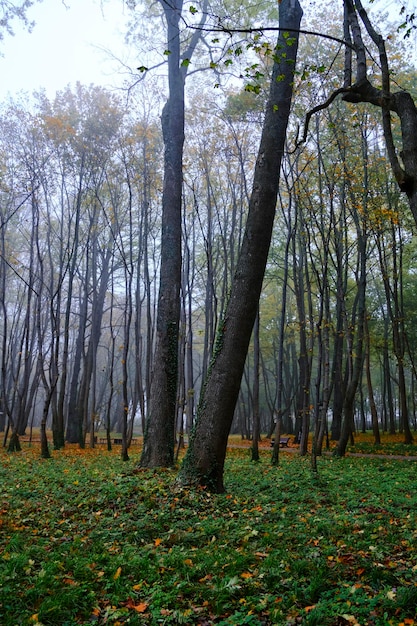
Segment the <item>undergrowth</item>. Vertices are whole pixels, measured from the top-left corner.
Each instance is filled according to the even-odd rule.
[[[226,464],[226,495],[213,495],[204,490],[188,490],[177,487],[175,470],[137,470],[139,451],[132,451],[130,462],[122,463],[118,455],[100,450],[80,450],[69,447],[42,461],[35,446],[13,455],[0,452],[0,472],[2,481],[0,539],[0,622],[3,626],[100,624],[121,625],[196,624],[241,625],[245,624],[327,626],[353,624],[382,626],[417,623],[417,502],[415,461],[379,459],[321,457],[318,477],[311,474],[309,459],[283,453],[278,467],[269,466],[270,452],[262,449],[260,463],[251,463],[248,450],[230,450]]]

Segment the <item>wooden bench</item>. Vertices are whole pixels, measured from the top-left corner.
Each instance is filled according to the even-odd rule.
[[[279,446],[282,447],[288,447],[290,439],[290,437],[280,437]],[[273,437],[271,440],[271,447],[275,446],[274,445],[275,440]]]

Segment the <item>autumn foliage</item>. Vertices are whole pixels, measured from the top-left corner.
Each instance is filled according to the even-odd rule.
[[[229,449],[226,468],[226,495],[213,495],[203,489],[191,491],[177,487],[175,470],[138,470],[139,446],[132,450],[128,463],[120,462],[119,452],[68,446],[48,460],[39,459],[38,443],[24,449],[18,456],[1,451],[0,468],[4,485],[1,498],[0,551],[0,623],[5,626],[19,624],[46,625],[63,624],[254,624],[387,625],[414,624],[417,620],[417,557],[415,469],[413,460],[395,460],[387,456],[333,458],[330,454],[320,459],[318,477],[311,474],[309,458],[283,450],[279,468],[269,464],[270,450],[261,447],[261,462],[251,463],[248,450],[235,447]]]

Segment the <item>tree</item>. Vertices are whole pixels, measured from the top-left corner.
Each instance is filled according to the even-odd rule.
[[[162,113],[162,127],[165,151],[164,158],[164,180],[162,202],[161,260],[156,333],[156,343],[143,449],[140,464],[145,467],[170,466],[174,463],[174,454],[178,369],[178,347],[180,312],[181,265],[182,188],[183,176],[182,170],[184,137],[184,84],[188,66],[199,39],[199,32],[196,30],[185,52],[181,53],[181,16],[183,5],[182,0],[171,2],[161,0],[167,26],[168,70],[169,96]],[[204,23],[206,12],[203,6],[202,14]]]
[[[4,37],[4,31],[13,36],[12,22],[16,19],[20,20],[30,31],[33,27],[33,22],[29,21],[27,17],[27,10],[33,5],[35,1],[43,1],[41,0],[20,0],[11,2],[10,0],[0,0],[0,23],[1,27],[0,32],[0,42]]]
[[[219,326],[212,362],[200,398],[196,423],[180,473],[180,482],[201,484],[216,492],[224,492],[223,475],[228,436],[232,422],[249,344],[258,306],[272,233],[276,207],[281,163],[285,141],[293,88],[293,82],[298,44],[298,34],[302,13],[298,0],[283,0],[280,4],[280,32],[275,51],[269,96],[255,170],[253,186],[246,225],[231,289],[230,298],[223,318]]]
[[[304,132],[304,140],[307,135],[308,123],[313,114],[330,105],[341,94],[344,101],[356,104],[361,103],[369,103],[380,108],[382,112],[382,124],[387,153],[394,176],[401,191],[406,194],[415,221],[417,225],[417,110],[411,92],[404,90],[391,92],[390,68],[384,39],[375,29],[360,0],[344,0],[344,33],[346,48],[343,86],[333,92],[326,102],[309,111]],[[376,88],[369,78],[367,58],[367,48],[364,42],[360,22],[378,51],[381,80],[381,86]],[[398,115],[400,121],[402,146],[401,150],[397,150],[393,135],[391,113]],[[353,63],[353,51],[356,56],[356,80],[352,83]]]

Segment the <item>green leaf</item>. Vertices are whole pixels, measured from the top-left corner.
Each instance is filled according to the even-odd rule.
[[[146,72],[147,70],[148,72],[148,68],[146,66],[142,65],[137,68],[136,69],[142,73]]]
[[[189,12],[194,15],[195,14],[199,11],[195,7],[191,5],[189,8]]]
[[[186,58],[184,59],[183,59],[181,63],[181,67],[187,67],[189,66],[191,62],[190,59]]]

